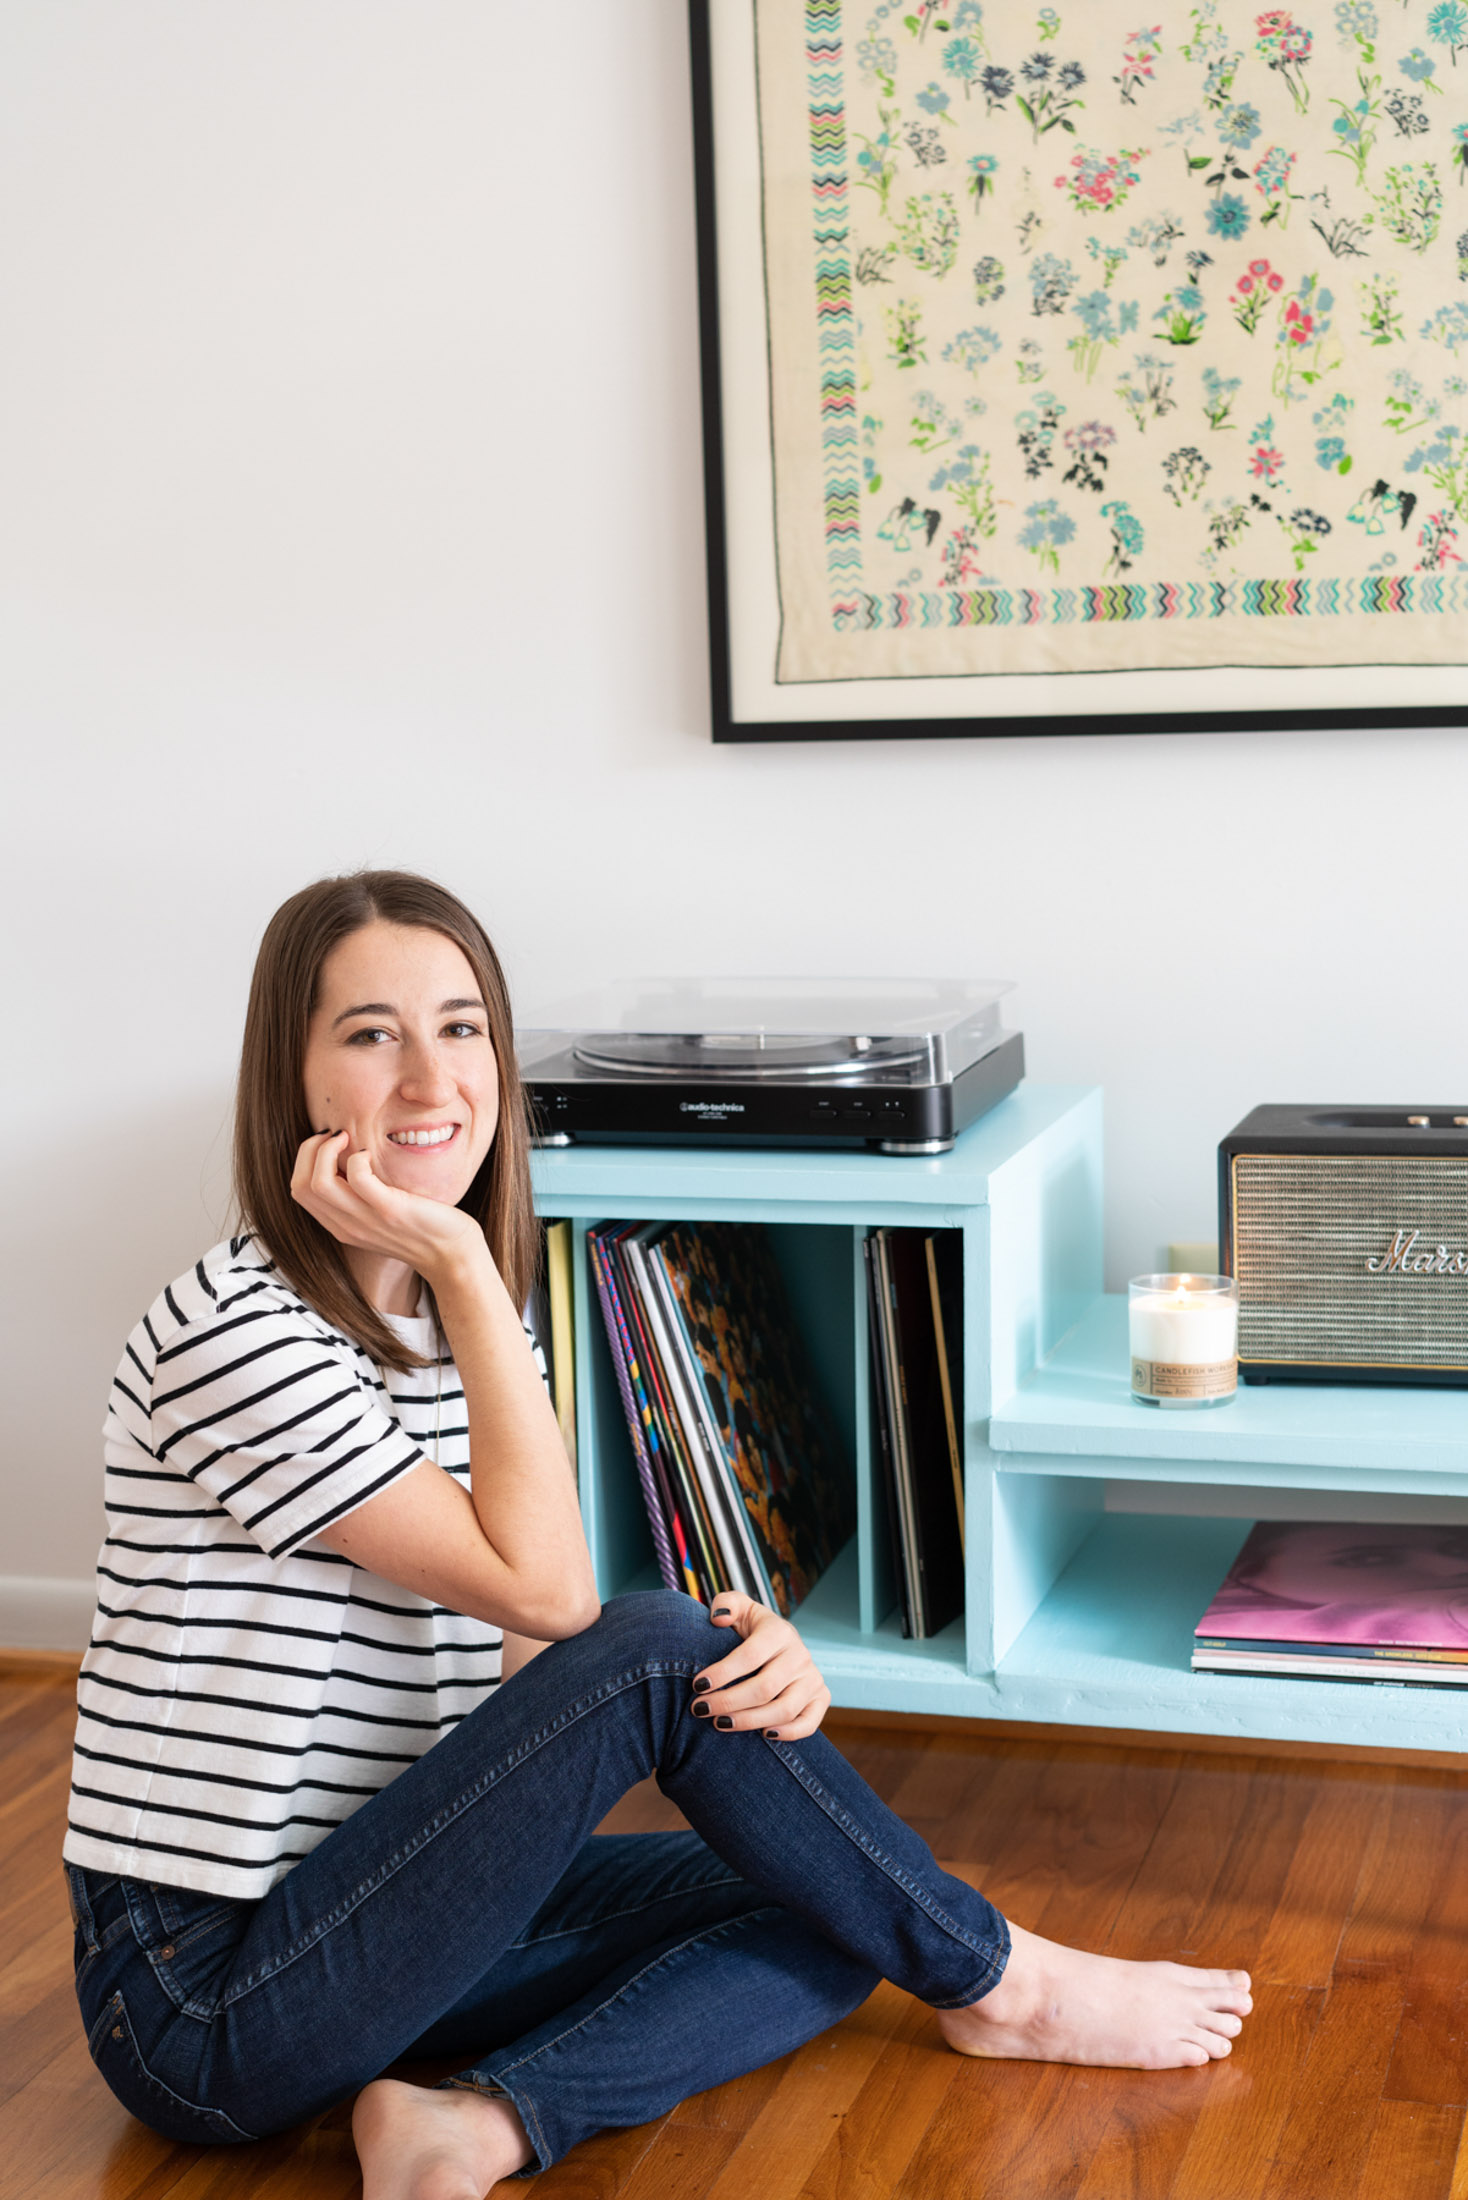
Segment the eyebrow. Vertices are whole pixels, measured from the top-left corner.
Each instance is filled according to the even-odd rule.
[[[352,1006],[341,1012],[333,1021],[333,1030],[342,1022],[357,1017],[370,1014],[395,1016],[399,1013],[393,1005],[385,1002],[369,1002]],[[465,1010],[476,1010],[488,1014],[485,1005],[478,997],[454,997],[441,1002],[438,1013],[443,1014]]]

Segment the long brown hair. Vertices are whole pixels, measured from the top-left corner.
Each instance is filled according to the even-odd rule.
[[[266,928],[254,969],[243,1036],[234,1133],[234,1188],[241,1221],[257,1236],[286,1280],[313,1308],[381,1363],[399,1368],[432,1364],[411,1350],[363,1295],[348,1266],[343,1246],[291,1196],[290,1181],[299,1147],[317,1128],[305,1108],[304,1069],[308,1030],[325,959],[343,939],[375,921],[434,930],[462,949],[479,985],[498,1068],[500,1114],[492,1147],[459,1205],[479,1222],[514,1305],[522,1308],[535,1277],[538,1243],[529,1172],[529,1117],[515,1055],[511,1010],[502,968],[481,925],[454,895],[426,878],[406,872],[365,870],[312,883],[282,904]]]

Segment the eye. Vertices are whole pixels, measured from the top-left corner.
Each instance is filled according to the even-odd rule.
[[[450,1024],[444,1028],[446,1035],[456,1037],[468,1037],[473,1038],[482,1036],[481,1027],[471,1022],[459,1021]]]
[[[351,1034],[346,1043],[350,1046],[374,1046],[379,1042],[389,1042],[394,1035],[381,1027],[364,1027]]]

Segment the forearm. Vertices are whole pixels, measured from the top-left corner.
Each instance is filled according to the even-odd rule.
[[[555,1640],[589,1625],[600,1609],[573,1479],[551,1403],[527,1345],[521,1319],[482,1240],[430,1277],[444,1329],[464,1388],[469,1430],[472,1504],[483,1538],[503,1570],[524,1632]]]

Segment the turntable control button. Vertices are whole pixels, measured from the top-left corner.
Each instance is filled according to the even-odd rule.
[[[865,1103],[860,1101],[848,1102],[845,1112],[848,1116],[863,1119],[868,1117],[871,1111]]]
[[[830,1120],[836,1118],[837,1110],[833,1102],[827,1101],[817,1101],[810,1111],[813,1118],[817,1120]]]
[[[901,1100],[887,1099],[882,1102],[882,1112],[889,1114],[897,1114],[903,1112],[904,1104]]]

